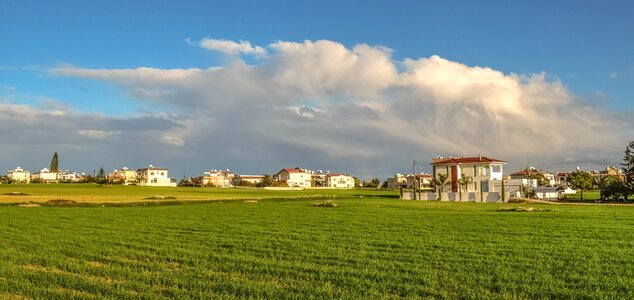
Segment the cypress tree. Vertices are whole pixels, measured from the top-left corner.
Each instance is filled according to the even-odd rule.
[[[50,172],[58,172],[59,168],[58,167],[58,154],[59,153],[55,152],[52,158],[50,166]]]

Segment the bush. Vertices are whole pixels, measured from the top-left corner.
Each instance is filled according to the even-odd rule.
[[[313,206],[318,207],[322,207],[333,208],[337,207],[337,205],[334,201],[330,200],[326,200],[325,202],[318,202],[313,204]]]

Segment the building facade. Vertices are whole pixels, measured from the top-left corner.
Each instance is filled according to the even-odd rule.
[[[286,168],[281,170],[273,176],[273,180],[284,182],[290,187],[300,187],[307,188],[311,187],[312,178],[312,174],[307,170],[299,168]]]
[[[31,178],[30,177],[30,172],[25,170],[19,166],[15,168],[17,169],[7,171],[7,177],[13,181],[13,182],[20,183],[29,183]]]
[[[172,187],[176,187],[177,183],[175,179],[168,178],[168,168],[157,168],[150,164],[148,168],[138,169],[136,172],[137,184],[141,186],[155,186]]]
[[[431,164],[433,168],[433,177],[437,178],[439,174],[448,174],[449,183],[449,189],[445,188],[444,191],[457,192],[461,189],[460,182],[463,175],[471,178],[471,182],[466,187],[466,192],[496,192],[495,183],[501,182],[503,175],[503,166],[507,161],[481,156],[477,157],[465,157],[455,158],[451,157],[447,158],[441,157],[437,157],[433,159]]]
[[[337,188],[354,188],[354,177],[347,174],[339,174],[335,173],[333,174],[329,174],[325,175],[326,181],[326,187]]]

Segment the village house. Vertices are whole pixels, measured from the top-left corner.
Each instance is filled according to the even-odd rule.
[[[430,174],[417,174],[413,175],[408,175],[406,181],[406,187],[409,188],[416,189],[422,191],[426,191],[433,192],[432,184],[433,176]]]
[[[58,182],[59,176],[58,178],[59,173],[57,172],[51,172],[48,168],[44,168],[35,173],[31,174],[31,182],[36,181],[36,182],[49,183],[54,183]]]
[[[351,175],[345,174],[332,173],[330,174],[325,175],[326,181],[326,187],[335,188],[353,188],[354,186],[354,177],[350,176]]]
[[[137,172],[133,170],[129,170],[128,168],[124,166],[124,167],[118,170],[115,170],[107,175],[107,178],[109,182],[126,185],[130,185],[138,183],[137,182]]]
[[[77,182],[81,180],[85,177],[85,174],[74,172],[72,172],[68,170],[65,170],[58,173],[58,179],[63,182]]]
[[[250,185],[255,185],[259,184],[264,181],[265,176],[263,175],[237,175],[234,179],[234,185],[237,186],[242,185],[240,184],[246,183]]]
[[[149,167],[137,170],[136,174],[138,185],[143,186],[153,186],[174,187],[178,186],[176,180],[168,177],[168,168],[157,168],[150,164]]]
[[[478,191],[487,192],[493,192],[497,191],[494,183],[502,180],[503,172],[503,165],[507,163],[502,160],[481,156],[476,157],[462,157],[458,158],[448,157],[450,158],[437,157],[432,160],[433,176],[437,178],[439,174],[448,174],[448,179],[450,182],[448,192],[459,192],[460,187],[459,182],[463,175],[471,178],[471,182],[466,188],[466,192],[474,192]]]
[[[300,187],[307,188],[311,187],[312,175],[310,171],[296,167],[297,168],[286,168],[281,170],[272,177],[276,181],[284,182],[290,187]]]
[[[226,170],[220,170],[212,169],[203,173],[203,176],[198,177],[196,181],[196,185],[203,186],[228,187],[233,187],[236,175],[228,169]]]
[[[405,175],[398,173],[397,173],[392,177],[387,179],[386,182],[386,187],[389,189],[396,189],[407,186],[407,179]]]
[[[25,170],[22,168],[18,166],[13,170],[8,170],[7,173],[7,177],[14,182],[19,183],[29,183],[30,181],[30,172]]]

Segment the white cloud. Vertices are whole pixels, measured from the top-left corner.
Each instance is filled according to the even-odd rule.
[[[226,40],[218,39],[204,38],[198,43],[202,48],[213,51],[216,51],[231,55],[237,55],[242,54],[253,55],[257,57],[261,57],[266,55],[266,50],[259,46],[252,46],[250,42],[241,40],[237,42]]]
[[[469,66],[437,56],[394,61],[390,49],[362,44],[348,48],[337,42],[321,40],[299,42],[276,42],[269,46],[269,53],[254,65],[234,61],[225,66],[203,69],[159,69],[143,67],[132,69],[89,69],[67,66],[52,69],[51,73],[60,76],[74,76],[114,82],[139,100],[172,105],[173,112],[165,117],[154,116],[154,122],[162,118],[174,125],[154,132],[161,138],[154,142],[156,153],[174,156],[187,152],[191,167],[205,169],[199,161],[249,172],[271,172],[283,166],[300,166],[348,171],[364,176],[383,175],[405,171],[411,159],[429,159],[435,155],[487,155],[515,162],[519,168],[529,159],[535,166],[564,162],[566,157],[592,157],[597,161],[618,161],[626,138],[632,131],[632,123],[618,113],[588,106],[569,92],[561,81],[549,79],[545,74],[507,74],[487,67]],[[263,52],[249,43],[204,39],[207,48],[231,54]],[[177,147],[163,147],[166,143]]]
[[[114,137],[120,134],[120,132],[118,131],[114,131],[94,130],[79,130],[78,133],[83,136],[93,139],[105,139]]]
[[[619,78],[619,74],[616,72],[611,72],[608,74],[611,79],[617,79]]]

